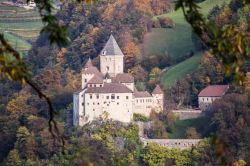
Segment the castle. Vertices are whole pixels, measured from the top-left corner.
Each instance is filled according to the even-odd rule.
[[[96,119],[110,119],[119,121],[127,123],[132,121],[134,113],[138,113],[144,115],[148,117],[153,109],[158,112],[163,110],[163,105],[164,97],[163,92],[158,84],[151,94],[146,91],[137,91],[134,84],[134,78],[130,75],[128,73],[124,73],[124,56],[112,34],[100,54],[100,71],[92,64],[91,59],[88,60],[83,69],[81,74],[82,78],[82,87],[80,91],[74,93],[73,98],[73,121],[74,125],[82,126]]]

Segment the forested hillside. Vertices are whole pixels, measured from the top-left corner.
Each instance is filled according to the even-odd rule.
[[[47,34],[42,32],[36,41],[32,42],[32,47],[25,59],[25,61],[29,66],[33,79],[41,91],[45,93],[50,98],[57,113],[56,118],[58,130],[63,134],[63,141],[53,138],[49,130],[48,121],[49,117],[48,108],[45,101],[40,99],[33,89],[0,77],[0,165],[16,166],[27,165],[140,165],[224,165],[249,165],[250,146],[249,95],[250,79],[249,75],[250,67],[248,58],[243,70],[248,74],[243,85],[237,86],[234,82],[233,77],[227,75],[220,61],[212,55],[206,47],[201,47],[199,41],[183,18],[180,20],[186,27],[181,27],[174,15],[182,16],[180,11],[174,12],[174,5],[171,0],[99,0],[90,5],[70,0],[63,2],[60,10],[56,15],[61,25],[67,25],[69,32],[70,43],[61,48],[55,45],[50,45]],[[89,56],[93,61],[95,66],[99,65],[98,55],[110,34],[114,35],[125,56],[125,63],[126,71],[135,77],[136,86],[138,90],[151,90],[161,81],[169,88],[165,92],[167,103],[175,108],[189,106],[197,107],[197,96],[201,89],[212,84],[230,84],[230,94],[215,102],[207,119],[196,119],[191,124],[174,121],[174,116],[165,111],[159,114],[152,114],[151,118],[153,125],[150,137],[174,138],[178,137],[193,138],[206,137],[198,147],[187,150],[168,149],[154,144],[143,147],[138,134],[138,126],[134,124],[125,125],[121,123],[109,121],[104,122],[100,119],[84,127],[73,127],[70,117],[72,112],[72,93],[80,89],[80,73]],[[228,25],[235,25],[241,32],[250,32],[250,6],[242,4],[240,0],[229,0],[224,4],[219,0],[206,0],[201,2],[208,19],[213,21],[222,29]],[[176,44],[167,51],[147,43],[152,41],[163,42],[170,41]],[[186,124],[189,130],[185,133],[171,132]],[[183,38],[169,39],[177,34],[183,35]],[[160,54],[148,51],[145,55],[145,49],[159,51]],[[196,56],[192,50],[204,52]],[[194,123],[199,125],[199,131],[193,128]],[[167,74],[162,73],[162,69],[167,70]],[[155,18],[159,16],[167,16],[160,19]],[[152,30],[153,26],[162,28]],[[209,125],[202,126],[203,122]],[[172,35],[162,34],[166,32]]]

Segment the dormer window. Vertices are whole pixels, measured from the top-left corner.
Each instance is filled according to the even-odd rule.
[[[106,55],[106,50],[103,50],[102,53],[102,55]]]
[[[108,72],[109,70],[109,66],[106,66],[107,70]]]

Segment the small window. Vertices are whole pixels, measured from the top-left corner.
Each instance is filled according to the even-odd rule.
[[[92,110],[95,111],[95,109]]]
[[[99,99],[99,94],[98,95],[97,93],[96,98]]]
[[[84,106],[84,103],[82,103],[82,106]]]
[[[87,80],[87,79],[84,80],[86,84]]]
[[[109,96],[106,96],[106,99],[109,99]]]
[[[96,104],[99,105],[99,102]]]
[[[92,95],[90,95],[90,99],[92,99]]]
[[[95,102],[93,102],[93,105],[95,105]]]
[[[106,66],[107,71],[109,71],[109,66]]]
[[[129,99],[129,96],[126,96],[126,99]]]
[[[112,94],[111,97],[111,99],[115,99],[115,94]]]
[[[117,105],[119,105],[119,102],[117,102]]]
[[[89,105],[89,103],[86,104]]]
[[[96,87],[96,84],[93,86]]]
[[[106,55],[106,50],[103,50],[102,53],[102,55]]]
[[[119,96],[117,96],[117,99],[119,99]]]

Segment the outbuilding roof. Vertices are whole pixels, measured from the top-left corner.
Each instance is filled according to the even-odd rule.
[[[121,74],[117,74],[116,77],[113,77],[112,80],[113,83],[134,83],[134,77],[127,73],[119,73]]]
[[[104,83],[104,86],[102,87],[88,87],[87,91],[85,92],[88,93],[133,93],[129,88],[122,84],[112,83]]]
[[[115,39],[111,33],[111,35],[109,39],[101,52],[101,55],[111,55],[115,56],[116,55],[123,55],[123,54]]]
[[[229,86],[227,85],[211,85],[209,86],[208,86],[200,92],[198,96],[201,97],[220,97],[224,95],[227,91],[229,88]]]

